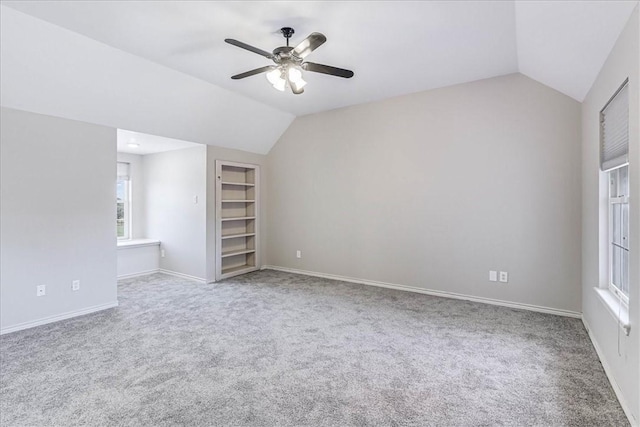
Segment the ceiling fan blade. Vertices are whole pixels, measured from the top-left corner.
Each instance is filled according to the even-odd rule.
[[[232,76],[231,78],[235,80],[241,79],[258,74],[259,74],[273,69],[277,67],[274,65],[270,65],[255,69],[242,73]]]
[[[326,65],[309,62],[302,63],[302,68],[307,71],[315,72],[346,78],[350,78],[354,76],[354,72],[350,70],[334,67]]]
[[[252,46],[234,39],[225,39],[225,43],[226,42],[230,44],[241,48],[266,57],[270,59],[273,59],[273,54],[258,48]]]
[[[326,37],[320,33],[315,32],[311,34],[293,49],[293,54],[299,58],[303,59],[304,58],[321,45],[327,41]]]

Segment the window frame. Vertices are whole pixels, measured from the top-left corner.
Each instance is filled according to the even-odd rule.
[[[629,219],[629,191],[631,186],[629,174],[629,155],[628,151],[629,123],[629,79],[626,78],[600,111],[599,116],[599,125],[600,169],[605,175],[607,184],[606,195],[606,225],[607,229],[606,244],[607,273],[606,284],[602,284],[600,288],[608,290],[627,310],[629,303],[629,296],[623,292],[626,283],[627,292],[630,292],[629,270],[630,254],[629,241],[624,242],[624,212],[627,211],[627,234]],[[626,169],[626,189],[621,190],[620,170]],[[618,264],[614,266],[614,259],[617,248],[621,251],[621,257]],[[616,205],[620,205],[618,216],[619,227],[613,227],[616,220]],[[618,97],[623,95],[627,97],[626,103],[619,104]],[[623,268],[625,255],[626,250],[626,273]],[[619,132],[626,126],[627,134]],[[619,278],[615,278],[617,269]],[[618,241],[615,237],[619,232]],[[621,114],[626,110],[626,115]]]

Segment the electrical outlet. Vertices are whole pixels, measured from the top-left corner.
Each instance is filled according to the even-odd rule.
[[[163,249],[162,250],[161,248],[160,255],[163,259],[165,256],[165,250]]]
[[[296,252],[296,258],[299,258],[300,260],[301,256],[301,252],[302,251],[298,250]]]
[[[495,271],[491,270],[490,272],[489,270],[489,281],[496,282],[497,282],[497,271]]]
[[[499,276],[499,281],[505,283],[509,282],[508,281],[508,272],[500,271]]]
[[[72,290],[74,291],[78,291],[80,288],[80,280],[73,280],[72,283]]]
[[[37,285],[37,290],[36,295],[38,296],[42,296],[46,295],[46,286],[44,285]]]

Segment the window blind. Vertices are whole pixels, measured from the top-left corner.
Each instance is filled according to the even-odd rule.
[[[601,170],[606,171],[628,164],[629,129],[629,103],[628,82],[625,82],[623,85],[608,103],[601,112],[601,145],[600,154]]]
[[[117,162],[117,179],[120,180],[130,180],[130,164],[128,163],[121,162]]]

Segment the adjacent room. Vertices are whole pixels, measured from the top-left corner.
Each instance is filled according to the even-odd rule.
[[[640,6],[639,1],[255,1],[0,1],[0,425],[5,426],[576,426],[640,426]]]
[[[206,222],[206,145],[118,129],[117,138],[116,228],[117,232],[117,279],[123,279],[160,271],[164,273],[195,280],[206,281],[203,265]]]

